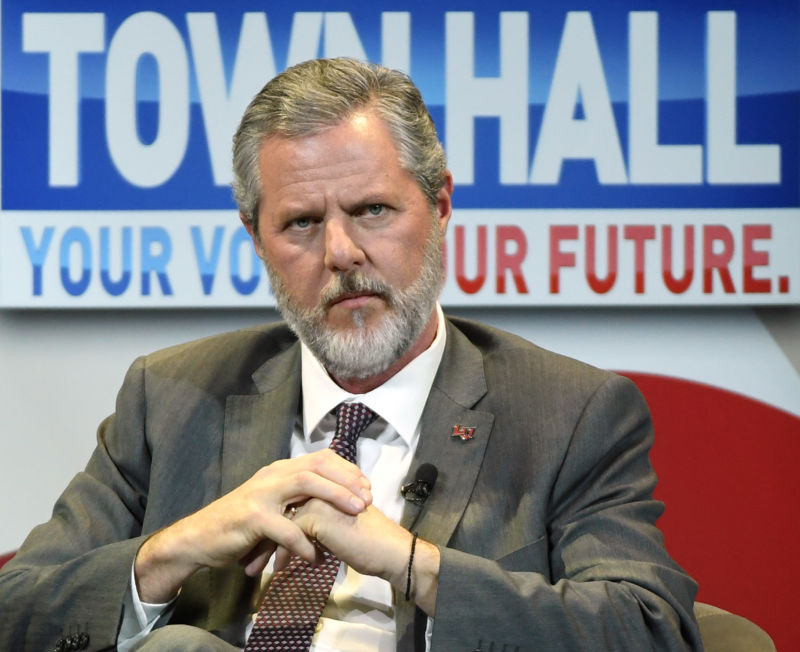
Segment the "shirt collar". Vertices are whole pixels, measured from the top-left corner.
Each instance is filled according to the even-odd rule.
[[[309,441],[310,435],[326,414],[335,408],[339,403],[357,400],[375,412],[393,427],[404,441],[411,445],[444,351],[446,336],[445,322],[441,308],[437,302],[437,333],[431,345],[382,385],[365,394],[355,395],[346,391],[335,383],[304,343],[301,343],[301,372],[304,438]]]

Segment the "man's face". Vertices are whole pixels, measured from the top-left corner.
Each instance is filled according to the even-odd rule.
[[[411,350],[434,319],[434,307],[442,282],[441,241],[450,213],[451,180],[449,176],[432,208],[411,173],[400,167],[396,148],[383,121],[368,110],[312,136],[291,139],[273,136],[262,144],[259,162],[263,193],[258,216],[258,234],[250,230],[259,253],[266,263],[278,304],[289,323],[335,378],[363,378],[383,372],[390,364]]]

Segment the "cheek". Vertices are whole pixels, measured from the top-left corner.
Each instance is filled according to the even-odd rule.
[[[321,290],[322,280],[318,272],[319,265],[315,265],[312,256],[297,254],[288,256],[285,252],[281,255],[268,257],[275,273],[279,276],[290,295],[304,304],[315,304]]]
[[[406,281],[405,285],[416,279],[421,267],[427,242],[427,234],[413,231],[395,239],[393,246],[387,247],[383,253],[383,268],[396,279]]]

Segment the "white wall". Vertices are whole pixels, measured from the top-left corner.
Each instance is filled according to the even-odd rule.
[[[113,411],[115,395],[128,365],[136,356],[178,342],[278,318],[274,311],[152,311],[147,312],[75,311],[0,311],[0,470],[0,552],[16,549],[32,526],[48,518],[53,501],[75,472],[83,467],[94,445],[94,434],[99,421]],[[540,344],[607,368],[656,372],[705,382],[746,393],[800,416],[800,308],[737,309],[566,310],[522,309],[464,310],[452,311],[507,328]]]

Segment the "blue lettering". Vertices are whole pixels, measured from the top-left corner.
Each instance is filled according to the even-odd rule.
[[[33,293],[34,297],[42,295],[42,268],[53,237],[54,227],[45,227],[40,244],[37,248],[30,227],[22,227],[21,231],[32,266],[33,278],[32,277]]]
[[[166,271],[166,267],[171,257],[172,245],[169,235],[163,227],[143,227],[141,231],[141,272],[142,296],[150,295],[150,273],[155,272],[159,282],[161,290],[164,295],[172,295],[173,293]],[[158,254],[153,254],[153,247],[157,243],[161,249]]]
[[[248,295],[253,293],[257,287],[260,279],[261,269],[260,259],[256,255],[249,235],[244,227],[239,227],[234,233],[230,246],[230,269],[231,279],[233,286],[240,295]],[[245,280],[240,275],[240,264],[239,255],[241,247],[245,243],[250,245],[248,248],[251,254],[251,274],[249,278]]]
[[[89,285],[91,273],[91,245],[89,237],[84,229],[80,227],[70,227],[63,235],[60,247],[60,274],[63,287],[71,296],[80,296],[85,292]],[[80,248],[82,257],[81,276],[77,281],[73,281],[70,275],[70,250],[73,244],[77,244]]]
[[[102,285],[111,296],[120,296],[129,286],[132,274],[132,242],[131,227],[125,226],[122,230],[122,271],[120,279],[116,281],[111,278],[110,271],[110,260],[109,227],[101,227],[100,232],[100,270]]]
[[[212,291],[220,255],[224,232],[224,227],[220,226],[215,227],[210,253],[207,257],[205,251],[203,244],[203,239],[202,230],[197,226],[192,226],[191,231],[195,254],[200,274],[204,295],[210,295]]]

